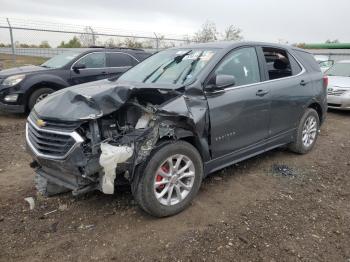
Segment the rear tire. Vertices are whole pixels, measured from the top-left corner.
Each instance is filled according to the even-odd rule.
[[[39,89],[34,91],[30,96],[28,102],[28,106],[29,110],[32,110],[36,103],[37,103],[43,99],[48,95],[56,91],[50,88],[41,88]]]
[[[300,154],[306,154],[312,150],[317,140],[320,123],[319,117],[317,112],[313,108],[308,108],[303,115],[299,123],[298,127],[296,131],[296,138],[294,142],[289,145],[289,149],[294,152]]]
[[[148,162],[144,166],[140,166],[135,175],[136,176],[132,184],[132,189],[135,200],[144,211],[156,217],[164,217],[176,214],[184,210],[191,202],[199,190],[203,176],[203,166],[201,157],[197,150],[189,143],[182,141],[178,141],[173,143],[168,143],[155,150],[150,157]]]

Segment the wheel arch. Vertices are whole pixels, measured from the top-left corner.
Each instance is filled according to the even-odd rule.
[[[310,103],[307,108],[309,108],[314,109],[317,113],[319,117],[319,120],[322,124],[324,117],[324,113],[321,106],[318,102],[313,101],[313,102]]]
[[[207,144],[207,142],[200,139],[199,138],[194,132],[188,129],[186,129],[182,127],[175,127],[174,130],[173,135],[161,137],[158,141],[160,143],[168,141],[175,141],[180,140],[188,142],[190,144],[197,149],[197,150],[201,156],[203,162],[210,160],[209,150]]]
[[[25,106],[28,110],[28,102],[30,98],[34,91],[38,90],[41,88],[50,88],[54,90],[55,91],[57,91],[68,86],[61,83],[59,83],[52,81],[39,81],[41,82],[37,82],[31,85],[26,94],[25,101]]]

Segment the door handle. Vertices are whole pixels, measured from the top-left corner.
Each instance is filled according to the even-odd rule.
[[[307,82],[305,80],[301,80],[300,85],[303,86],[307,85]]]
[[[100,73],[103,75],[106,75],[108,73],[104,71]]]
[[[256,96],[260,96],[260,97],[264,96],[270,92],[266,90],[258,90],[256,94]]]

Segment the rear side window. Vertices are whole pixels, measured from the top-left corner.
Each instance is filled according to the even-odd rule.
[[[319,66],[318,62],[317,62],[312,54],[299,50],[293,50],[293,51],[301,63],[311,70],[313,71],[320,72],[321,72],[320,66]]]
[[[129,55],[124,53],[107,53],[108,65],[110,67],[126,67],[135,65],[137,62],[136,60]]]
[[[145,53],[136,53],[136,57],[137,57],[139,61],[142,61],[151,56],[151,54],[149,53],[143,52]]]
[[[270,80],[282,78],[287,77],[289,77],[293,75],[291,62],[288,55],[286,51],[282,49],[266,47],[263,47],[263,52],[265,57],[265,61],[266,61],[269,78]]]

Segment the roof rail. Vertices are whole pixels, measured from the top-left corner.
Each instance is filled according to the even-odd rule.
[[[113,49],[122,49],[139,51],[143,51],[145,50],[140,48],[136,48],[120,47],[113,47],[101,46],[94,45],[87,47],[90,48],[98,48]]]

